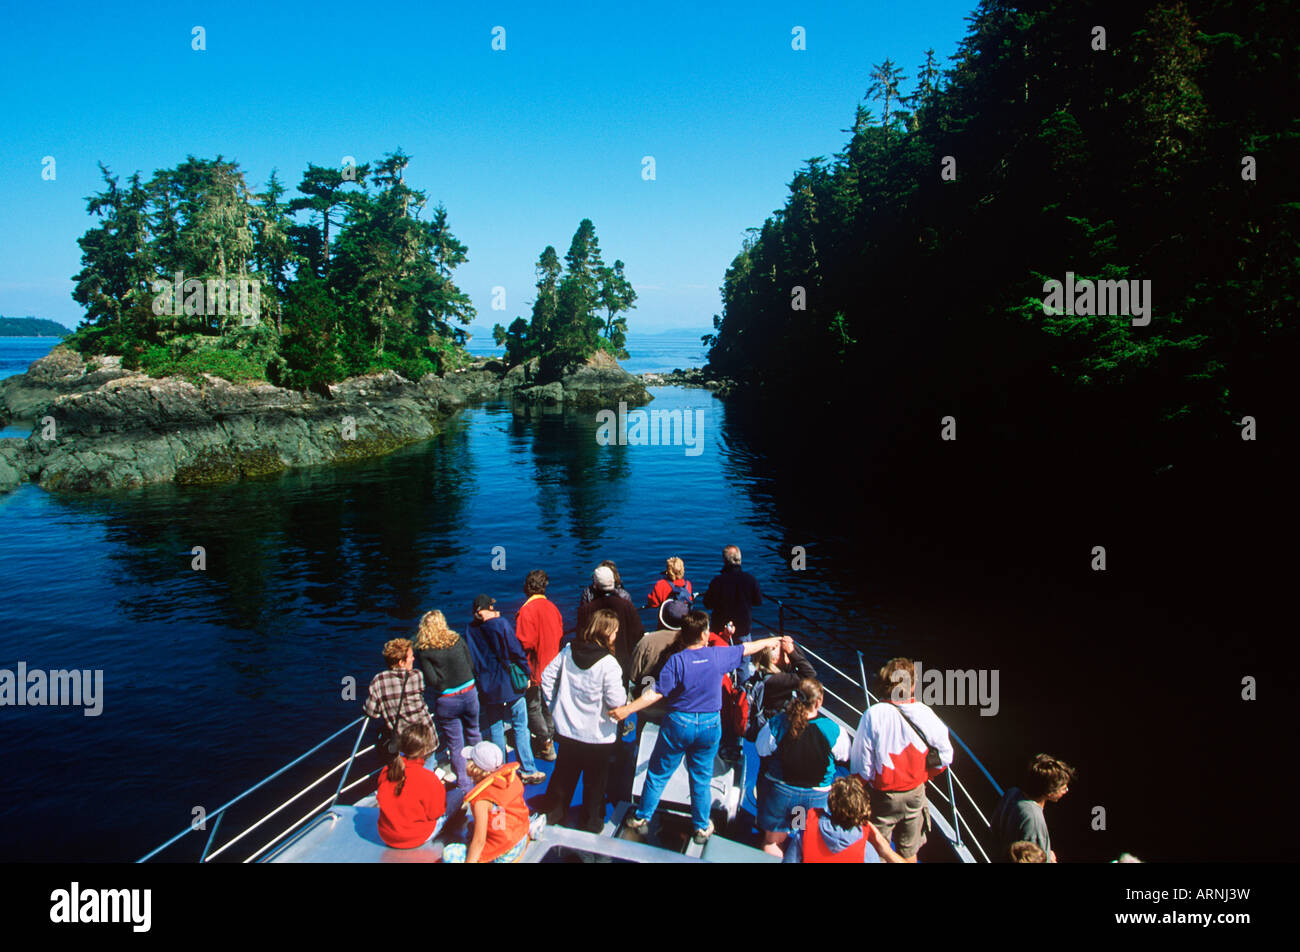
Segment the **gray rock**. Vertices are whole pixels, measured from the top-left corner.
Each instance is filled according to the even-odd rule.
[[[0,439],[0,493],[14,489],[21,483],[27,481],[32,462],[29,449],[25,440],[14,438]]]
[[[620,402],[626,402],[630,407],[650,402],[652,398],[639,378],[627,373],[608,352],[598,351],[582,365],[567,372],[562,378],[566,406],[584,409],[616,406]]]
[[[515,399],[525,404],[553,406],[563,404],[566,398],[566,392],[564,387],[558,380],[547,384],[533,386],[518,390],[514,394]]]
[[[734,389],[734,381],[710,375],[705,368],[689,368],[687,369],[676,369],[669,373],[646,373],[641,375],[642,381],[648,386],[673,386],[708,389],[721,397]]]
[[[178,377],[157,379],[122,370],[116,358],[102,358],[88,366],[77,354],[59,346],[25,373],[0,383],[0,412],[19,413],[14,419],[53,418],[56,438],[47,440],[38,426],[27,440],[0,440],[0,492],[29,480],[52,490],[85,492],[135,487],[158,482],[205,484],[272,475],[293,467],[362,461],[435,436],[448,415],[469,404],[505,397],[540,408],[614,406],[621,400],[634,405],[650,400],[642,383],[601,353],[555,382],[526,385],[536,372],[536,362],[507,371],[486,365],[413,382],[391,371],[345,380],[320,395],[305,394],[264,383],[237,384],[205,375],[197,384]]]
[[[36,420],[40,410],[56,396],[68,393],[90,391],[110,381],[134,375],[122,369],[120,357],[95,357],[88,365],[79,354],[63,345],[57,345],[44,357],[32,363],[25,373],[12,376],[0,382],[0,425],[11,421],[30,422]]]

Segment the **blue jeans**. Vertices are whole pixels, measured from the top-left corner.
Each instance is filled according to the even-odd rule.
[[[463,793],[469,791],[473,785],[468,773],[462,752],[465,747],[471,747],[480,742],[480,712],[478,695],[475,686],[455,695],[441,695],[435,698],[433,715],[438,731],[447,746],[452,770],[457,778],[456,785]]]
[[[703,831],[708,825],[711,800],[711,784],[714,763],[721,737],[720,713],[695,713],[673,712],[665,716],[648,764],[646,779],[636,817],[649,820],[656,810],[668,781],[685,756],[687,762],[694,829]]]
[[[536,773],[536,767],[531,748],[526,697],[522,695],[514,701],[502,704],[483,704],[480,720],[483,732],[501,749],[504,756],[506,751],[505,734],[505,722],[508,718],[513,726],[520,765],[522,773]]]

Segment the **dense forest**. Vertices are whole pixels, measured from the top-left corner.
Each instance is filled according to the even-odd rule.
[[[330,168],[309,164],[292,198],[274,171],[262,192],[252,192],[237,162],[190,157],[174,168],[157,171],[146,182],[137,172],[124,183],[101,165],[105,188],[87,200],[88,212],[100,220],[80,240],[83,266],[72,295],[87,315],[68,343],[85,354],[121,354],[124,365],[156,375],[209,373],[235,380],[263,379],[302,390],[389,368],[413,380],[467,364],[464,328],[477,314],[469,298],[454,282],[455,269],[468,260],[468,249],[450,230],[447,210],[440,204],[426,217],[427,195],[405,184],[409,156],[398,150],[371,164]],[[542,254],[548,277],[539,281],[539,299],[527,332],[521,317],[512,324],[510,355],[519,358],[540,356],[551,375],[603,348],[621,354],[628,310],[635,297],[619,263],[605,267],[592,223],[584,219],[574,237],[563,278],[553,247]]]
[[[69,333],[67,328],[53,321],[29,316],[23,317],[8,317],[0,316],[0,337],[63,337]]]
[[[713,370],[741,381],[757,403],[852,400],[856,411],[899,436],[937,437],[944,415],[975,429],[1023,440],[1125,440],[1149,453],[1241,435],[1241,419],[1288,405],[1285,382],[1296,362],[1300,132],[1291,95],[1300,71],[1294,7],[1282,2],[1230,4],[1221,0],[1170,0],[1152,5],[1068,0],[1036,4],[981,0],[950,69],[941,69],[931,49],[910,80],[892,60],[874,66],[842,152],[811,158],[792,178],[785,206],[748,234],[725,276],[722,312],[707,338]],[[1105,312],[1093,299],[1064,302],[1048,294],[1051,282],[1126,281],[1134,294],[1146,289],[1146,318]]]

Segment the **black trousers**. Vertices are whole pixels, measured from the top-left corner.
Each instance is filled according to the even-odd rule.
[[[616,743],[592,744],[567,738],[557,733],[555,739],[557,758],[546,795],[546,810],[549,823],[562,823],[580,777],[583,785],[583,797],[579,828],[598,834],[603,827],[605,819],[605,798],[611,758]]]

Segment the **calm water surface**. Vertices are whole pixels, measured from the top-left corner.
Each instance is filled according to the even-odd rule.
[[[528,569],[546,568],[553,596],[571,625],[579,590],[600,558],[614,558],[635,597],[649,589],[668,555],[680,555],[698,587],[716,572],[721,544],[735,542],[766,590],[796,603],[836,635],[803,632],[809,643],[852,672],[861,648],[872,667],[898,652],[921,658],[930,667],[999,669],[1001,696],[997,717],[981,717],[973,706],[941,712],[1005,783],[1026,756],[1044,748],[1078,764],[1080,780],[1049,818],[1054,846],[1064,858],[1106,860],[1125,849],[1159,858],[1249,855],[1259,844],[1188,839],[1214,801],[1211,788],[1190,784],[1171,794],[1167,774],[1134,767],[1144,744],[1157,737],[1164,761],[1209,769],[1207,750],[1233,741],[1244,759],[1265,740],[1249,723],[1225,721],[1210,692],[1228,696],[1251,660],[1260,619],[1239,611],[1234,641],[1220,616],[1160,579],[1122,568],[1102,583],[1049,542],[1075,529],[1067,507],[1043,508],[1009,518],[1022,489],[1012,477],[1001,500],[888,497],[875,490],[853,441],[817,452],[789,448],[789,432],[739,417],[705,391],[658,387],[652,407],[703,413],[703,452],[688,457],[684,447],[599,446],[592,414],[519,416],[500,403],[463,411],[437,439],[377,461],[204,489],[163,486],[94,497],[57,496],[30,485],[0,498],[0,667],[103,669],[106,693],[101,717],[66,708],[6,708],[0,711],[6,782],[0,797],[0,860],[118,860],[135,858],[186,826],[196,805],[211,809],[357,716],[360,704],[340,698],[345,677],[355,678],[362,694],[387,638],[410,635],[421,612],[439,607],[461,628],[475,593],[489,591],[512,612]],[[664,370],[700,363],[697,335],[634,339],[632,370]],[[0,340],[0,369],[19,372],[53,342]],[[1009,533],[1024,559],[990,558],[987,539]],[[946,532],[932,514],[947,505],[975,515]],[[1096,804],[1108,808],[1107,831],[1089,826]],[[191,570],[193,546],[206,548],[207,571]],[[806,547],[807,570],[791,569],[791,548]],[[960,757],[958,767],[973,789],[984,784]],[[491,568],[496,546],[505,548],[506,570]]]

